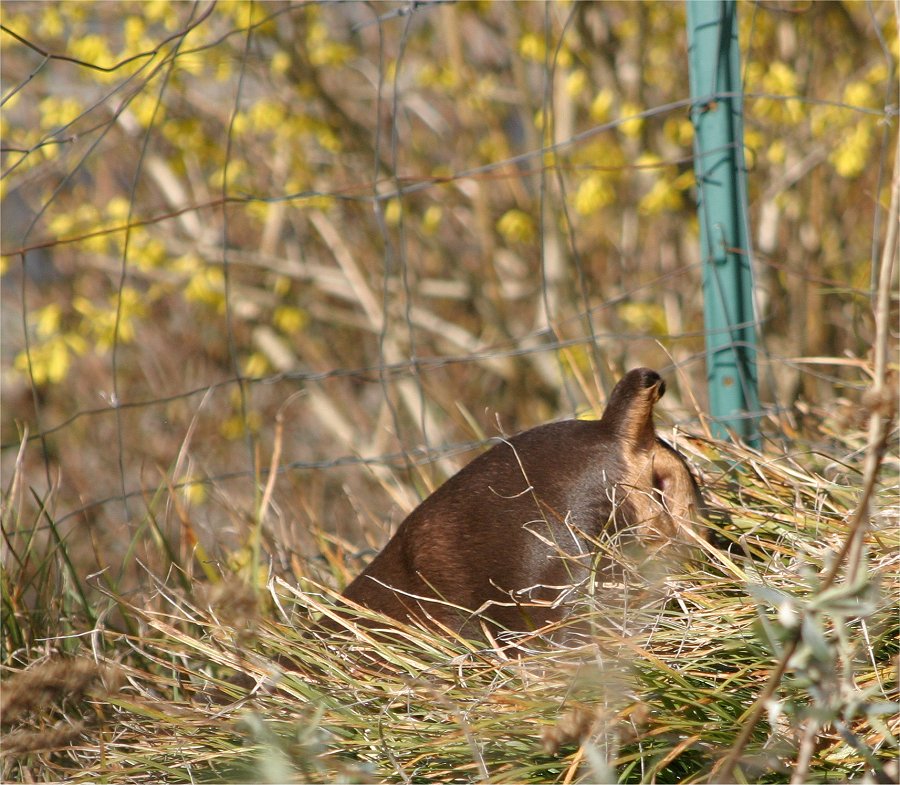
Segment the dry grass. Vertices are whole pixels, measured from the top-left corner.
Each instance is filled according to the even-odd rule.
[[[347,620],[343,634],[321,634],[314,620],[332,612],[333,583],[346,581],[347,568],[333,537],[318,533],[324,550],[300,566],[301,580],[222,567],[208,574],[173,558],[168,573],[148,575],[146,592],[124,597],[107,590],[104,605],[86,583],[76,588],[59,549],[47,554],[23,593],[25,554],[20,547],[4,572],[4,779],[94,781],[289,781],[700,782],[731,747],[792,630],[801,624],[802,638],[773,702],[742,753],[739,772],[748,781],[785,781],[807,751],[809,782],[892,776],[900,727],[896,704],[900,533],[897,505],[898,457],[888,453],[866,543],[866,567],[855,582],[820,592],[817,585],[843,541],[858,498],[860,434],[821,449],[770,456],[697,437],[681,443],[703,475],[715,545],[693,564],[630,572],[626,584],[596,586],[568,624],[587,625],[592,634],[568,649],[553,642],[545,629],[512,649],[443,638],[412,627],[398,628],[389,640]],[[47,625],[53,575],[61,582],[68,615]],[[8,547],[37,540],[12,536],[16,498],[8,495],[4,523]],[[37,645],[32,624],[52,628],[55,638]],[[91,595],[89,619],[78,594]]]

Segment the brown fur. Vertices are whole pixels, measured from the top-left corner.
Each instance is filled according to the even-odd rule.
[[[406,518],[386,546],[344,592],[346,599],[400,620],[415,618],[476,635],[481,621],[507,630],[526,631],[565,616],[564,603],[558,603],[566,589],[589,575],[597,538],[608,527],[633,529],[639,539],[673,538],[696,518],[700,498],[695,481],[681,456],[654,433],[653,406],[665,392],[665,383],[655,371],[643,368],[630,371],[615,387],[600,421],[564,421],[540,426],[506,440],[476,458],[428,497]]]

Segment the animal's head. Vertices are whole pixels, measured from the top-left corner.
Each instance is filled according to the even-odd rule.
[[[666,391],[665,382],[658,373],[648,368],[638,368],[627,373],[614,388],[602,418],[616,442],[625,468],[623,484],[628,500],[626,526],[635,532],[638,540],[654,547],[663,544],[696,544],[698,538],[705,539],[702,523],[703,509],[702,498],[696,481],[684,457],[656,435],[653,419],[653,407]]]

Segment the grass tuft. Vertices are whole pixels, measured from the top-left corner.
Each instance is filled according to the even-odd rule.
[[[316,620],[334,615],[332,576],[347,577],[346,547],[331,534],[314,532],[323,554],[265,554],[273,563],[294,564],[301,574],[272,574],[262,582],[243,566],[221,567],[214,583],[170,547],[145,592],[117,595],[107,586],[99,596],[85,581],[60,604],[50,582],[75,580],[52,532],[41,554],[37,530],[28,531],[7,506],[3,526],[8,549],[4,578],[3,779],[140,782],[413,782],[703,782],[733,745],[788,642],[800,634],[783,679],[741,753],[738,772],[745,781],[787,782],[801,760],[811,782],[890,777],[897,762],[900,731],[897,688],[900,533],[897,503],[898,457],[889,450],[865,543],[864,566],[853,580],[821,588],[859,500],[859,466],[844,458],[859,446],[854,434],[845,443],[791,455],[763,455],[739,446],[691,437],[680,444],[703,474],[713,545],[692,561],[637,568],[593,586],[563,627],[573,633],[565,647],[555,627],[493,647],[388,622],[362,610],[366,625],[342,619],[340,632],[323,633]],[[87,596],[128,619],[116,624],[84,613],[82,596]],[[64,611],[46,636],[50,606]]]

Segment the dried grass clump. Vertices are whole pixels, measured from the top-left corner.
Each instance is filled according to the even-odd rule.
[[[325,782],[329,781],[696,782],[717,778],[724,765],[748,781],[886,780],[897,757],[900,726],[896,688],[900,633],[894,600],[900,593],[900,462],[895,441],[883,442],[880,486],[866,481],[868,435],[850,430],[818,439],[815,449],[763,453],[707,438],[683,436],[678,444],[699,471],[708,505],[710,541],[688,560],[666,553],[625,553],[615,536],[598,542],[597,549],[620,566],[583,585],[570,618],[525,636],[478,642],[390,621],[362,609],[358,620],[337,614],[333,584],[345,581],[351,559],[326,530],[311,532],[322,551],[303,559],[262,535],[273,478],[267,486],[241,558],[217,566],[197,549],[182,563],[170,547],[165,573],[149,570],[146,593],[101,592],[121,623],[91,623],[93,651],[122,664],[129,690],[117,692],[116,674],[83,655],[29,663],[29,641],[49,637],[25,623],[50,614],[4,614],[7,669],[21,668],[3,684],[3,779],[146,782],[220,781]],[[76,601],[59,620],[57,646],[77,654],[93,594],[69,571]],[[51,609],[58,603],[49,578],[30,588]],[[293,564],[295,575],[262,572],[265,564]],[[338,632],[322,630],[322,616],[337,622]],[[24,591],[9,594],[21,608]]]
[[[116,668],[100,665],[85,658],[54,658],[36,664],[26,670],[18,672],[3,682],[0,722],[3,731],[2,748],[5,770],[10,760],[40,753],[50,753],[67,748],[85,735],[90,726],[99,720],[101,713],[91,708],[90,704],[99,705],[110,699],[121,685],[121,675]]]
[[[26,670],[16,673],[3,682],[0,722],[5,727],[21,722],[29,715],[34,715],[51,710],[63,711],[77,705],[88,693],[97,691],[107,693],[115,690],[117,678],[114,670],[83,658],[58,658],[39,663]]]
[[[4,755],[18,755],[56,750],[68,746],[77,740],[84,731],[85,723],[78,721],[71,723],[61,721],[44,729],[36,730],[18,729],[5,734],[3,738],[2,749]]]
[[[822,592],[822,578],[831,568],[860,498],[856,470],[825,455],[765,456],[745,448],[698,438],[681,443],[704,477],[713,543],[694,561],[630,568],[616,579],[587,587],[572,618],[521,639],[479,643],[400,625],[363,611],[365,625],[335,615],[333,589],[306,578],[297,583],[275,576],[256,584],[233,576],[210,590],[205,582],[174,591],[158,591],[153,602],[118,596],[116,605],[140,634],[98,633],[104,645],[127,662],[129,693],[96,695],[101,670],[84,660],[57,661],[24,670],[6,682],[4,716],[20,723],[4,744],[4,775],[11,778],[177,782],[190,778],[223,781],[481,781],[504,782],[646,781],[693,782],[705,780],[734,745],[780,657],[796,638],[785,672],[739,755],[737,766],[747,780],[789,781],[801,763],[808,781],[889,777],[900,727],[896,704],[900,523],[896,502],[900,460],[893,449],[884,458],[883,479],[864,543],[863,570]],[[102,723],[70,711],[90,694]],[[340,632],[323,633],[316,620],[324,615],[340,620]],[[561,628],[577,632],[566,647],[558,644]],[[54,754],[30,757],[21,753],[53,748]]]

